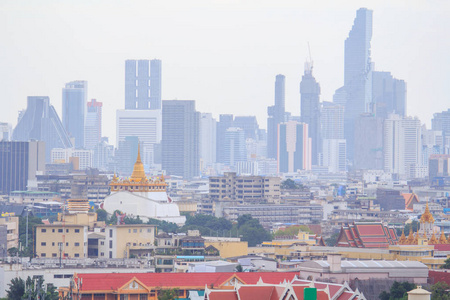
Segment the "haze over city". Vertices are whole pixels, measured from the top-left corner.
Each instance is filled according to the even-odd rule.
[[[274,79],[277,74],[286,75],[286,111],[298,116],[300,103],[299,86],[305,62],[309,57],[308,42],[314,64],[313,74],[321,87],[321,101],[331,101],[335,90],[343,84],[344,41],[348,34],[358,8],[365,7],[373,10],[373,37],[371,43],[372,60],[377,71],[388,71],[407,82],[407,115],[416,116],[429,127],[433,113],[447,109],[449,92],[450,42],[448,38],[450,4],[446,1],[321,1],[317,3],[305,3],[293,1],[135,1],[131,3],[119,1],[83,1],[69,2],[41,1],[33,3],[26,1],[1,1],[0,6],[0,78],[3,94],[0,120],[16,125],[19,110],[25,109],[27,95],[46,95],[61,115],[61,90],[68,81],[87,80],[89,84],[88,97],[103,102],[103,135],[110,137],[111,144],[115,143],[115,111],[124,107],[124,60],[129,59],[162,59],[162,99],[196,100],[196,110],[211,113],[217,118],[219,114],[256,115],[260,127],[266,128],[267,108],[274,100]]]

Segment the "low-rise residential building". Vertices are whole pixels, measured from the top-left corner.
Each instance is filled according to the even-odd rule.
[[[155,243],[156,227],[155,225],[139,224],[126,224],[122,225],[111,225],[106,227],[105,232],[105,250],[107,253],[106,257],[111,258],[128,258],[132,256],[136,257],[141,256],[145,256],[149,257]]]
[[[7,242],[6,249],[15,248],[19,249],[19,217],[12,215],[8,213],[2,213],[2,217],[0,217],[0,225],[5,225],[6,227],[6,238]]]
[[[59,257],[66,258],[87,258],[88,248],[88,226],[84,225],[53,224],[52,224],[48,225],[36,225],[36,256],[44,258],[55,258]]]
[[[260,220],[259,221],[264,227],[269,228],[275,223],[307,224],[318,223],[322,220],[322,206],[318,205],[301,206],[291,205],[241,205],[237,206],[229,207],[224,208],[224,217],[231,221],[237,221],[238,217],[249,213],[253,218]]]
[[[59,194],[55,192],[37,191],[12,191],[10,193],[9,202],[15,204],[32,204],[44,202],[60,202],[61,198]]]

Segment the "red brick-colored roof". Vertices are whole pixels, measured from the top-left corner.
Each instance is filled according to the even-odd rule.
[[[213,290],[209,295],[209,299],[212,300],[238,300],[237,294],[236,294],[235,290]]]
[[[90,291],[114,291],[120,288],[134,278],[135,278],[147,287],[157,287],[161,288],[166,287],[192,288],[193,289],[198,288],[202,289],[206,285],[209,287],[217,287],[227,282],[235,277],[240,281],[247,284],[256,284],[260,278],[266,283],[277,284],[285,281],[290,281],[299,273],[293,272],[247,272],[235,273],[226,272],[222,273],[111,273],[77,274],[76,279],[82,279],[82,284],[81,289],[83,292]]]
[[[267,300],[271,300],[274,289],[274,286],[243,286],[238,289],[237,293],[240,300],[253,299]]]
[[[339,300],[349,300],[354,294],[354,293],[346,291],[345,291],[336,299]]]
[[[434,246],[434,250],[439,251],[450,251],[450,244],[435,244]]]
[[[449,285],[450,285],[450,270],[444,271],[439,271],[429,270],[429,272],[428,279],[430,284],[434,284],[438,282],[443,282]]]
[[[381,223],[355,223],[355,222],[347,227],[342,227],[339,235],[338,240],[336,245],[340,247],[374,248],[387,248],[391,245],[397,244],[398,239],[394,229],[385,226]]]
[[[318,282],[314,282],[314,287],[320,290],[326,289],[327,285],[328,286],[331,298],[334,298],[339,291],[343,286],[339,284],[327,283]],[[312,282],[304,280],[303,280],[296,280],[292,282],[293,285],[298,284],[308,285]]]

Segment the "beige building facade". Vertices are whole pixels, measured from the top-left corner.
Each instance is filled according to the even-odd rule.
[[[82,225],[53,224],[49,225],[36,225],[36,253],[38,257],[45,258],[56,258],[60,257],[67,258],[87,258],[88,245],[87,244],[88,226]]]
[[[107,226],[105,230],[105,251],[107,258],[129,258],[131,254],[142,254],[149,253],[154,248],[155,242],[155,236],[158,228],[154,225],[138,224],[130,224],[128,225],[117,225]]]

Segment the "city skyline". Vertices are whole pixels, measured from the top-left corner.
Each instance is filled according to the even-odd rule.
[[[265,3],[260,5],[235,3],[229,5],[214,3],[182,4],[175,11],[164,5],[136,3],[126,8],[117,3],[105,6],[105,12],[98,11],[102,5],[80,2],[77,11],[91,24],[81,26],[72,13],[67,15],[67,20],[61,19],[65,11],[74,8],[69,4],[53,4],[44,1],[39,7],[9,2],[0,5],[4,8],[0,14],[9,30],[0,32],[2,46],[9,61],[0,58],[3,71],[0,76],[4,85],[6,109],[0,111],[0,120],[16,126],[17,112],[26,108],[26,96],[47,95],[61,117],[61,89],[67,81],[84,80],[89,82],[88,99],[95,98],[104,103],[104,135],[109,137],[114,145],[115,111],[124,107],[124,61],[128,59],[160,59],[164,65],[162,80],[162,99],[196,99],[197,111],[212,113],[217,120],[219,114],[256,115],[261,128],[266,128],[266,109],[274,100],[273,79],[276,74],[286,75],[286,111],[299,116],[300,102],[298,87],[308,53],[308,41],[311,47],[315,78],[321,85],[321,101],[331,101],[334,91],[343,84],[344,41],[356,16],[355,11],[361,7],[373,10],[372,60],[376,71],[388,71],[408,84],[408,116],[417,116],[430,128],[433,113],[447,110],[445,77],[443,73],[450,61],[445,55],[450,47],[449,40],[444,38],[446,29],[450,27],[450,21],[444,18],[450,6],[440,0],[430,4],[355,2],[349,4],[329,3],[325,6],[287,2],[276,5]],[[154,36],[138,29],[128,37],[122,33],[137,24],[153,24],[159,21],[163,25],[177,21]],[[45,17],[46,21],[37,25],[26,33],[12,25],[16,21],[30,15],[35,14],[31,21]],[[113,24],[109,21],[122,12],[125,19],[130,18],[132,11],[137,14],[131,25]],[[18,40],[22,37],[35,46],[31,52]],[[120,45],[113,41],[115,28],[122,40]],[[35,42],[47,31],[46,44]],[[145,16],[145,9],[154,5],[156,9]],[[93,37],[100,32],[105,34],[97,41]],[[144,38],[156,37],[147,44]],[[150,20],[155,13],[160,17],[155,20]],[[63,30],[70,32],[67,36],[62,36]],[[309,31],[301,26],[307,22]],[[101,25],[103,20],[112,27]],[[189,32],[193,29],[198,30],[195,35]],[[54,28],[59,21],[61,28]],[[142,12],[134,11],[141,6]],[[235,22],[227,23],[230,17]],[[42,64],[49,60],[47,67]],[[74,41],[80,43],[75,48]]]

